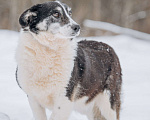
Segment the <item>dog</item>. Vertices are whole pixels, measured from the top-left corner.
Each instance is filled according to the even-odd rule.
[[[28,9],[20,16],[19,21],[22,28],[20,34],[19,39],[19,43],[16,52],[17,69],[16,74],[17,81],[19,85],[27,95],[35,120],[47,120],[45,109],[53,110],[50,119],[51,120],[67,120],[69,117],[71,112],[74,110],[86,115],[89,120],[119,120],[119,116],[121,104],[121,88],[122,80],[121,69],[118,57],[112,48],[106,44],[101,42],[93,41],[88,41],[84,40],[76,42],[74,38],[80,34],[80,26],[72,19],[71,14],[72,16],[71,8],[65,4],[58,1],[45,2],[47,3],[39,4],[35,5]]]

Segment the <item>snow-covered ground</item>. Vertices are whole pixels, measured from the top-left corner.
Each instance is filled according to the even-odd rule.
[[[120,36],[106,37],[99,37],[87,38],[105,42],[112,46],[114,48],[120,59],[121,64],[123,73],[123,88],[122,101],[121,120],[150,120],[150,40],[149,42],[132,38],[127,36],[119,35]],[[26,94],[19,88],[16,82],[15,77],[16,64],[14,56],[15,56],[15,51],[17,44],[18,37],[18,33],[10,31],[0,30],[0,113],[6,113],[10,118],[10,120],[31,120],[33,119],[31,110],[28,103]],[[69,120],[88,120],[85,116],[78,114],[80,113],[73,112]],[[0,120],[4,120],[1,116]]]

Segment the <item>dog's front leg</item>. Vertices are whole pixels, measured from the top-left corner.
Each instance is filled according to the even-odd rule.
[[[59,97],[57,100],[55,105],[54,106],[51,117],[50,116],[50,120],[68,120],[69,117],[71,112],[72,112],[73,106],[73,102],[71,102],[68,98],[64,96],[65,97]]]
[[[45,109],[45,108],[42,107],[34,98],[29,96],[28,99],[33,113],[35,120],[47,120]]]

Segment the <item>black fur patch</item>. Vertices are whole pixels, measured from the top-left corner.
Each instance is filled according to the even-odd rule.
[[[105,44],[101,42],[91,41],[86,41],[86,40],[78,43],[77,56],[75,59],[74,67],[70,81],[67,88],[67,92],[66,96],[71,100],[74,93],[73,92],[77,85],[79,84],[81,87],[78,93],[76,93],[76,99],[80,99],[84,96],[88,96],[89,99],[88,99],[86,103],[90,102],[96,95],[104,91],[105,89],[110,91],[111,96],[110,100],[112,109],[115,105],[116,107],[120,105],[120,94],[122,81],[120,64],[117,56],[112,48],[106,44]]]

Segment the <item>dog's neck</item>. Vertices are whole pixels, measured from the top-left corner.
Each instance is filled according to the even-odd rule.
[[[57,38],[53,35],[51,33],[41,32],[40,33],[36,34],[38,35],[34,34],[31,33],[34,39],[36,39],[40,44],[49,48],[53,50],[57,50],[59,48],[64,46],[62,45],[66,45],[64,44],[69,43],[69,39],[65,39]]]
[[[30,35],[30,40],[32,37],[32,39],[37,41],[38,42],[42,45],[49,48],[49,49],[56,50],[56,51],[60,48],[66,47],[68,46],[72,46],[73,50],[74,49],[76,45],[76,41],[74,40],[69,39],[71,38],[60,38],[56,37],[52,34],[51,33],[41,32],[37,34],[34,34],[30,32],[25,32],[23,30],[21,34],[28,34],[29,37]]]
[[[75,40],[72,40],[68,38],[57,38],[51,34],[49,33],[44,33],[44,32],[37,35],[33,34],[30,32],[26,32],[22,31],[21,33],[21,37],[22,35],[25,36],[20,38],[28,39],[29,43],[31,41],[36,41],[40,44],[42,45],[40,46],[44,46],[52,50],[57,51],[60,49],[66,48],[64,49],[69,48],[67,49],[72,51],[73,49],[73,51],[76,50],[77,46],[77,44]]]
[[[43,83],[43,81],[46,81],[47,83],[47,80],[51,82],[56,80],[59,81],[60,81],[61,85],[64,86],[63,88],[67,87],[68,80],[70,79],[72,70],[73,70],[74,64],[74,60],[76,56],[76,52],[77,46],[75,41],[74,40],[70,41],[69,39],[61,39],[49,40],[45,39],[49,36],[39,36],[38,41],[32,34],[28,32],[22,32],[20,35],[19,43],[18,47],[17,59],[19,65],[28,66],[26,69],[27,69],[30,71],[31,68],[33,71],[38,71],[39,67],[40,68],[42,72],[37,72],[37,74],[33,74],[38,76],[36,80],[35,78],[36,83],[39,82],[36,86],[41,85],[41,87],[40,91],[41,91]],[[49,88],[48,91],[46,92],[49,92]],[[61,82],[62,80],[63,82],[63,83]],[[44,38],[44,43],[43,41]],[[56,71],[55,73],[53,72]],[[57,72],[58,70],[58,74]]]

